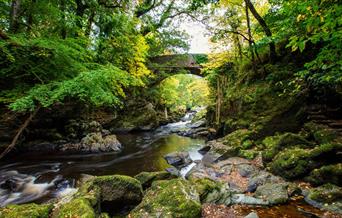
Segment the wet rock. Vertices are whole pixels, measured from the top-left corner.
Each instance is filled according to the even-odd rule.
[[[142,185],[143,188],[145,189],[151,186],[151,184],[155,181],[162,180],[166,180],[176,178],[176,176],[171,174],[171,173],[165,171],[161,171],[159,172],[142,172],[135,176],[134,178],[138,180],[139,180]]]
[[[255,193],[255,196],[261,198],[266,199],[271,205],[278,204],[286,203],[288,200],[288,192],[287,190],[288,184],[284,183],[278,183],[276,184],[272,183],[267,183],[258,187]]]
[[[231,202],[231,192],[228,185],[217,182],[206,178],[202,179],[199,179],[191,180],[192,183],[199,194],[200,195],[200,199],[202,203],[209,203],[222,204],[229,205]]]
[[[239,173],[242,177],[250,177],[252,175],[257,173],[258,172],[258,168],[253,165],[249,164],[240,164],[236,166]]]
[[[258,218],[260,217],[256,214],[258,213],[252,212],[250,213],[246,216],[243,218]]]
[[[254,192],[257,188],[259,186],[268,183],[281,183],[285,181],[280,177],[276,176],[268,172],[264,171],[258,171],[260,172],[252,176],[248,182],[247,191],[248,192]]]
[[[116,152],[121,150],[122,146],[120,142],[118,140],[115,135],[108,135],[104,136],[99,132],[95,132],[97,133],[90,133],[85,136],[79,143],[70,143],[64,144],[59,146],[58,150],[65,152],[84,152],[88,153],[107,152]]]
[[[85,137],[81,140],[82,150],[93,152],[105,152],[120,151],[121,147],[121,144],[117,139],[115,135],[108,135],[103,137],[101,133],[90,133]]]
[[[153,183],[150,189],[148,189],[142,201],[129,215],[131,217],[174,217],[183,217],[192,218],[199,217],[201,213],[201,207],[199,195],[195,189],[191,185],[188,181],[181,179],[175,179],[171,180],[166,180],[157,181]]]
[[[338,186],[330,184],[326,184],[316,188],[310,189],[308,194],[306,195],[305,200],[308,203],[316,207],[320,208],[341,214],[342,214],[342,188]]]
[[[208,151],[212,148],[209,146],[205,146],[197,151],[199,152],[199,153],[203,155],[204,155],[208,152],[210,152]]]
[[[0,217],[3,218],[49,218],[49,214],[51,211],[53,207],[53,205],[49,204],[42,204],[38,205],[33,203],[29,204],[17,205],[10,205],[6,207],[2,208],[0,208]]]
[[[206,125],[206,120],[201,120],[197,121],[188,125],[189,128],[197,128],[202,127]]]
[[[179,169],[183,167],[192,163],[192,161],[190,157],[188,152],[175,152],[168,154],[164,156],[164,158],[167,162],[169,164]]]
[[[233,194],[231,200],[232,198],[232,204],[239,204],[256,205],[269,205],[269,202],[262,199],[260,199],[250,196],[243,194]]]

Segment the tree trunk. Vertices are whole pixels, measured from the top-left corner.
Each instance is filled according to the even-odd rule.
[[[10,20],[10,32],[15,33],[18,31],[19,27],[19,17],[21,2],[20,0],[13,0],[11,5]]]
[[[35,7],[36,1],[37,0],[31,0],[30,6],[28,11],[27,20],[27,32],[30,33],[31,31],[34,20],[33,19],[33,8]]]
[[[66,39],[67,35],[66,26],[65,28],[66,16],[65,17],[66,9],[66,4],[65,0],[61,0],[60,5],[60,9],[62,13],[62,22],[61,33],[60,31],[61,37],[62,39]]]
[[[21,127],[18,130],[15,136],[12,141],[7,147],[0,155],[0,159],[2,158],[12,150],[16,144],[18,140],[22,134],[24,130],[25,130],[37,113],[39,111],[40,107],[39,105],[30,115],[25,121]]]
[[[168,118],[168,114],[167,107],[165,107],[164,110],[165,119],[167,120]]]
[[[247,4],[245,6],[246,19],[247,23],[247,27],[248,39],[250,40],[248,40],[250,52],[251,53],[251,57],[253,65],[253,71],[256,72],[255,59],[255,57],[253,49],[253,41],[251,31],[250,23],[249,10]]]
[[[254,6],[250,0],[245,0],[245,3],[255,18],[261,26],[266,36],[271,38],[272,37],[272,33],[265,21],[256,10]],[[275,44],[272,40],[269,44],[270,52],[270,58],[273,63],[275,61],[277,56],[276,53]]]

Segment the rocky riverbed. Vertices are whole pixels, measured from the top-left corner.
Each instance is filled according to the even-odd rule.
[[[44,204],[35,204],[13,205],[0,209],[0,217],[109,217],[114,216],[143,217],[256,217],[307,217],[341,217],[341,190],[338,186],[327,185],[312,189],[308,184],[299,182],[291,183],[264,170],[260,158],[252,160],[236,157],[224,159],[214,152],[209,151],[201,161],[196,161],[196,165],[182,178],[165,171],[155,172],[143,172],[133,177],[119,175],[107,176],[85,176],[79,181],[76,193],[71,193],[61,198],[54,199]],[[187,157],[179,153],[178,162],[171,161],[170,155],[165,158],[179,169],[191,161]],[[177,157],[172,154],[173,160]]]

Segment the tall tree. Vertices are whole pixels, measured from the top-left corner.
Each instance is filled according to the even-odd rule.
[[[12,33],[16,33],[18,31],[19,27],[19,20],[21,4],[21,0],[12,0],[11,6],[10,17],[10,30]]]
[[[244,0],[245,2],[245,3],[255,18],[261,26],[266,36],[270,38],[269,46],[270,52],[270,58],[273,63],[275,61],[277,57],[275,45],[274,41],[272,39],[272,33],[270,29],[263,18],[260,15],[255,8],[253,4],[250,0]]]

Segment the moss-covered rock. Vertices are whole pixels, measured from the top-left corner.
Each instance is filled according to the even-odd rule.
[[[144,197],[141,203],[130,213],[130,217],[187,217],[185,218],[199,217],[201,213],[201,208],[200,199],[196,189],[192,187],[190,182],[182,179],[174,179],[172,180],[163,180],[154,182],[151,187],[147,192]]]
[[[100,213],[101,204],[105,203],[107,204],[114,205],[118,204],[123,205],[134,205],[138,204],[141,200],[143,195],[142,187],[139,181],[131,177],[127,176],[117,175],[111,176],[103,176],[95,177],[91,178],[83,184],[70,202],[61,205],[56,211],[53,215],[53,217],[61,218],[64,217],[79,217],[90,218],[98,216]]]
[[[306,201],[314,206],[342,214],[342,189],[341,187],[330,184],[326,184],[319,187],[310,190],[308,194],[305,199]]]
[[[289,197],[288,196],[288,189],[287,191],[288,184],[284,183],[279,183],[275,184],[271,183],[266,183],[266,184],[259,186],[258,187],[254,195],[260,198],[266,199],[271,205],[278,204],[286,203]]]
[[[310,122],[305,124],[303,129],[308,133],[309,137],[313,138],[317,143],[322,144],[332,142],[337,142],[342,143],[341,138],[335,130],[330,128],[329,127],[325,125],[319,124],[312,122]]]
[[[279,151],[286,149],[284,148],[297,147],[302,148],[311,147],[312,143],[308,141],[301,136],[293,133],[284,133],[284,134],[266,137],[262,142],[266,149],[264,150],[262,154],[263,156],[263,160],[267,162],[271,161]]]
[[[331,165],[327,165],[317,169],[312,170],[309,176],[304,179],[314,185],[321,185],[326,183],[330,183],[341,186],[342,184],[342,163],[338,163],[338,164]]]
[[[141,183],[138,180],[128,176],[118,175],[111,176],[105,176],[95,177],[91,182],[92,184],[88,187],[91,189],[94,187],[99,187],[101,197],[101,201],[116,201],[127,202],[132,203],[141,201],[143,195]]]
[[[303,176],[307,175],[313,169],[321,166],[330,162],[338,161],[338,154],[342,149],[342,144],[324,144],[311,149],[305,149],[297,148],[287,149],[283,151],[276,155],[272,162],[268,165],[273,173],[280,175],[288,179],[294,179]]]
[[[207,178],[203,178],[199,179],[192,179],[191,181],[193,185],[199,194],[201,203],[209,203],[222,204],[229,205],[231,202],[231,192],[227,184],[226,185],[209,179]]]
[[[96,214],[93,208],[93,206],[89,200],[85,198],[80,197],[75,199],[74,199],[67,203],[62,205],[59,209],[57,214],[52,217],[57,218],[70,218],[74,217],[85,218],[95,218]]]
[[[244,142],[248,140],[249,145],[250,144],[254,143],[250,140],[250,137],[255,133],[247,129],[239,129],[227,135],[219,140],[219,141],[228,146],[235,147],[240,147],[242,146]]]
[[[15,205],[10,205],[4,208],[0,208],[0,218],[49,218],[49,214],[53,207],[51,204],[43,204],[39,205],[32,203],[31,204]]]
[[[161,171],[157,172],[142,172],[138,174],[134,177],[135,179],[139,180],[142,185],[143,188],[145,189],[151,186],[154,181],[161,180],[166,180],[176,178],[176,176],[172,175],[168,172],[164,171]]]

